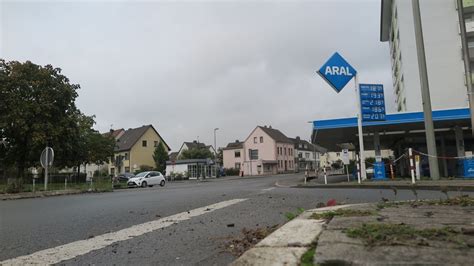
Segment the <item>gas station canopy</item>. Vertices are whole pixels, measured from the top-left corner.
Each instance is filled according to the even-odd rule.
[[[410,112],[404,113],[386,114],[386,121],[363,122],[364,144],[367,150],[374,149],[373,137],[374,133],[378,132],[380,137],[380,149],[392,149],[397,143],[404,140],[414,142],[425,142],[424,117],[423,112]],[[357,117],[351,117],[349,118],[343,118],[313,121],[312,141],[326,148],[330,151],[339,151],[343,148],[358,147]],[[454,141],[454,134],[448,132],[453,130],[457,126],[465,130],[470,128],[470,113],[468,108],[457,109],[437,110],[432,112],[433,119],[435,130],[437,137],[440,135],[448,141]],[[464,140],[471,139],[469,132],[465,133]],[[438,132],[447,132],[442,134]]]

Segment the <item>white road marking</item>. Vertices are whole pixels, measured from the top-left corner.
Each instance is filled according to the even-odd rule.
[[[260,193],[261,194],[265,193],[274,189],[276,188],[274,187],[269,187],[271,188],[262,189]]]
[[[164,228],[176,223],[220,209],[245,201],[246,199],[231,199],[233,200],[224,201],[203,207],[173,215],[156,220],[136,225],[114,232],[103,234],[90,239],[77,241],[36,252],[32,254],[6,260],[0,262],[0,265],[29,265],[36,264],[43,265],[54,264],[86,254],[92,251],[104,248],[116,242],[121,241],[128,240],[159,229]]]

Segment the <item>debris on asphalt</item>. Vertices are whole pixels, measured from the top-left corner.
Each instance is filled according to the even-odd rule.
[[[331,199],[327,201],[326,206],[330,207],[333,206],[337,205],[337,203],[335,199]]]
[[[278,228],[279,226],[277,223],[276,225],[264,227],[260,228],[252,229],[243,228],[240,235],[232,239],[225,243],[225,250],[237,257],[242,255],[246,251],[254,246],[264,238],[266,237]]]
[[[234,227],[236,225],[233,223],[229,224],[227,224],[227,227]]]

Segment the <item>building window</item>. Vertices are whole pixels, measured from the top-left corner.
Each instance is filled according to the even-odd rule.
[[[260,143],[263,143],[263,137],[261,135],[260,139]]]
[[[249,156],[250,160],[257,160],[258,158],[258,149],[249,149]]]
[[[309,159],[310,155],[310,153],[306,152],[305,154],[305,158],[308,159]]]
[[[158,147],[158,141],[154,141],[154,147]]]
[[[130,172],[130,167],[125,167],[125,172],[128,173]]]
[[[126,152],[124,157],[126,157],[123,159],[128,160],[129,160],[129,154],[127,153]]]
[[[147,142],[148,141],[144,140],[142,142],[142,147],[147,147]]]
[[[302,152],[298,153],[298,158],[302,158],[302,153],[300,153]]]
[[[234,154],[235,159],[236,158],[240,158],[240,151],[235,151]]]
[[[284,151],[284,155],[288,154],[287,153],[287,150],[285,146]]]
[[[258,143],[257,142],[257,137],[254,137],[254,144]]]
[[[239,163],[235,163],[235,169],[240,169],[241,164]]]

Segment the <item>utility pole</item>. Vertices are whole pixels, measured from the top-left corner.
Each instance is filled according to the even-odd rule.
[[[471,133],[474,137],[474,96],[472,84],[472,79],[470,65],[470,58],[469,51],[466,34],[466,29],[465,24],[463,2],[462,0],[457,0],[458,16],[460,27],[461,42],[462,44],[463,57],[465,72],[467,91],[469,102],[470,111],[471,119]]]
[[[431,178],[437,180],[440,178],[437,155],[436,142],[432,117],[432,111],[427,70],[422,27],[419,3],[419,0],[412,0],[412,4],[414,21],[414,26],[419,70],[420,76],[420,82],[422,98],[422,103],[423,107],[425,128],[426,133],[427,149],[429,155],[429,166]]]

